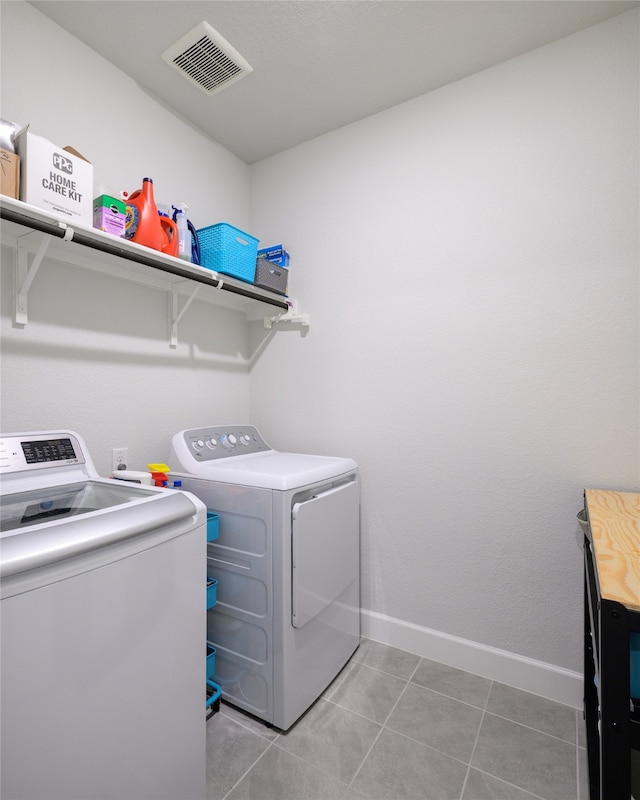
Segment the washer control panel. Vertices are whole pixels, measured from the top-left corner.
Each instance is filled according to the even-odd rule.
[[[252,453],[264,452],[272,449],[263,439],[255,427],[246,425],[244,426],[213,426],[184,431],[181,435],[188,454],[199,463]]]
[[[42,433],[0,437],[0,474],[28,471],[52,467],[77,465],[86,463],[79,440],[69,432],[60,433]]]

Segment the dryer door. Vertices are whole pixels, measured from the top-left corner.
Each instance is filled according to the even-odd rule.
[[[292,511],[292,626],[299,629],[337,599],[351,583],[359,577],[359,494],[357,480],[322,492],[303,502],[294,504]]]

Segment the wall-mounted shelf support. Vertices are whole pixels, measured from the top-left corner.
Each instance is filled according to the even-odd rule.
[[[46,233],[40,234],[35,231],[31,231],[17,238],[15,279],[14,318],[14,324],[23,327],[28,323],[28,295],[32,284],[53,239],[52,234]],[[63,222],[58,222],[58,228],[63,231],[61,241],[69,242],[73,239],[74,231]],[[29,265],[30,241],[40,241],[30,266]]]
[[[28,293],[52,239],[51,235],[45,234],[42,238],[30,266],[29,263],[29,251],[26,240],[34,234],[32,232],[19,237],[17,242],[16,257],[14,311],[14,324],[24,327],[28,322]]]
[[[186,300],[181,310],[178,312],[179,304],[178,288],[175,284],[171,290],[171,305],[169,314],[170,332],[170,347],[176,348],[178,341],[178,324],[200,290],[201,284],[196,285],[191,294]]]
[[[273,316],[264,317],[264,328],[271,329],[274,324],[285,323],[299,324],[304,327],[310,327],[310,315],[297,313],[297,301],[292,298],[287,301],[289,307],[286,312]]]

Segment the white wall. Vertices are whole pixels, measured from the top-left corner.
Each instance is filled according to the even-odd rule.
[[[195,300],[179,325],[179,348],[169,349],[168,294],[45,260],[29,294],[30,322],[24,330],[12,328],[12,256],[2,249],[2,430],[7,431],[72,427],[84,436],[100,472],[110,472],[112,446],[128,446],[131,468],[143,468],[148,462],[166,460],[170,436],[180,429],[216,420],[248,419],[248,337],[243,315]],[[249,167],[163,109],[124,74],[24,2],[2,3],[1,117],[22,124],[30,123],[31,130],[62,146],[70,143],[94,163],[96,195],[104,188],[114,191],[138,189],[144,176],[153,176],[157,202],[187,202],[193,209],[192,218],[197,228],[223,220],[247,229],[249,206]]]
[[[259,350],[265,332],[255,326],[252,347],[257,354],[251,375],[251,418],[278,447],[353,456],[361,464],[362,477],[363,606],[375,631],[394,631],[384,620],[442,633],[573,671],[582,671],[582,590],[580,536],[576,521],[584,486],[637,490],[640,485],[639,426],[638,231],[638,12],[631,12],[252,166],[252,229],[267,243],[283,241],[292,254],[290,289],[311,316],[311,331],[282,330]]]

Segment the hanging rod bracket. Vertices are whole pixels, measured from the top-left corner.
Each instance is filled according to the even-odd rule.
[[[273,316],[264,317],[264,328],[271,330],[274,324],[285,323],[299,324],[303,327],[310,327],[310,315],[297,313],[297,301],[294,299],[286,299],[289,307],[287,311],[277,315]]]

